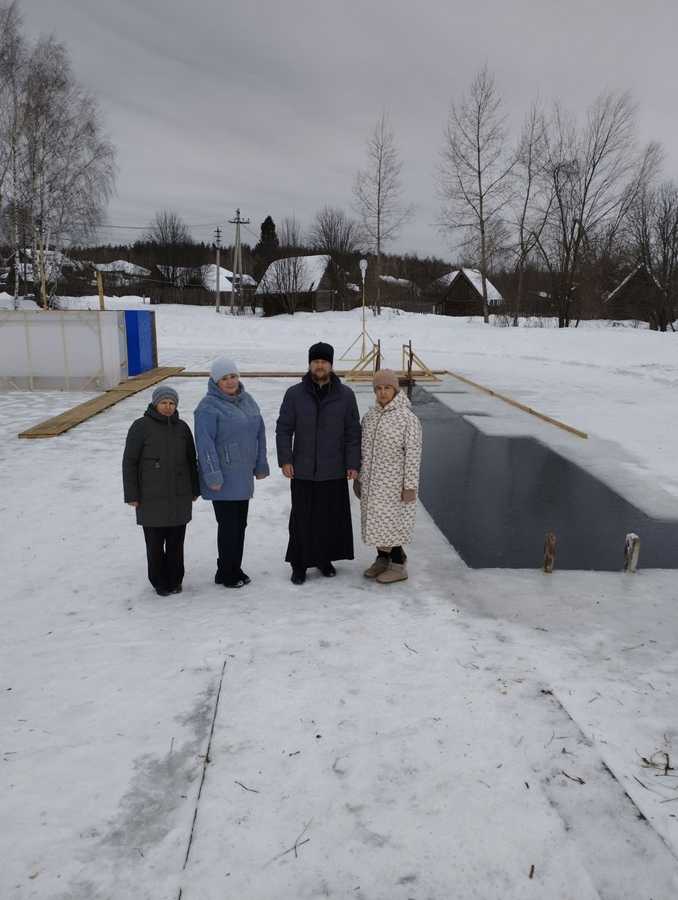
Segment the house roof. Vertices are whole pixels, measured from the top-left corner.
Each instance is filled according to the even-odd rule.
[[[191,283],[195,284],[199,277],[204,289],[210,291],[216,291],[216,277],[217,267],[214,263],[201,266],[189,267],[184,266],[176,267],[174,274],[178,285],[184,287]],[[233,272],[220,265],[219,270],[219,292],[228,293],[232,292]],[[256,281],[252,276],[243,274],[241,284],[245,287],[256,287]],[[171,270],[168,266],[161,265],[157,267],[164,277],[168,278]]]
[[[79,260],[71,259],[58,250],[47,249],[43,251],[44,257],[45,274],[49,281],[61,276],[63,270],[68,268],[77,271],[82,270],[83,265]],[[28,282],[34,282],[33,263],[20,262],[19,266],[22,279]],[[25,259],[32,260],[33,256],[32,248],[24,248],[20,252]]]
[[[379,278],[384,282],[395,285],[405,288],[409,288],[412,283],[409,279],[401,278],[395,276],[389,275],[380,275]]]
[[[216,291],[216,285],[217,267],[214,263],[202,266],[202,282],[205,290]],[[225,292],[231,292],[232,288],[233,272],[221,266],[219,268],[219,290]],[[254,287],[258,283],[249,275],[243,273],[241,285],[247,287]]]
[[[655,276],[651,275],[648,271],[646,266],[642,263],[634,268],[619,284],[616,288],[612,290],[604,300],[605,303],[609,302],[615,299],[623,290],[638,274],[643,273],[652,280],[658,289],[661,290],[661,285]]]
[[[482,277],[480,271],[476,269],[464,268],[453,270],[436,280],[436,284],[442,288],[449,288],[457,279],[462,273],[471,284],[478,294],[482,296]],[[486,278],[487,295],[488,303],[493,304],[498,304],[503,300],[502,296],[490,280]]]
[[[98,263],[94,265],[95,270],[104,273],[113,273],[131,276],[139,276],[143,277],[151,275],[151,271],[148,269],[125,260],[116,260],[109,263]]]
[[[256,294],[277,294],[284,293],[291,288],[300,293],[313,291],[317,290],[331,260],[330,256],[326,254],[289,257],[276,260],[269,265],[256,290]]]

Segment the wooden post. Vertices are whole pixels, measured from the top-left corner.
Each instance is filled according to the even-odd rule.
[[[624,555],[624,573],[636,573],[639,560],[640,546],[640,539],[638,535],[634,533],[628,533],[625,538]]]
[[[98,269],[96,272],[96,277],[99,299],[99,307],[100,311],[105,311],[105,307],[103,287],[103,281],[102,274]]]
[[[544,552],[543,569],[544,573],[549,574],[553,573],[556,553],[556,536],[554,532],[550,531],[546,534],[544,546]]]

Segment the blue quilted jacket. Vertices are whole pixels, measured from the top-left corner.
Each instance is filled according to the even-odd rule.
[[[195,432],[201,495],[206,500],[248,500],[254,495],[254,475],[269,475],[266,453],[265,426],[257,403],[244,389],[241,382],[238,394],[231,397],[223,393],[210,377],[206,396],[200,402],[195,411]]]

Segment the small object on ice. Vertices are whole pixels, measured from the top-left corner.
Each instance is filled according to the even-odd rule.
[[[243,789],[248,792],[256,793],[260,793],[258,790],[247,787],[246,785],[241,782],[235,779],[234,783],[241,787]]]
[[[556,536],[554,532],[550,531],[546,534],[544,546],[544,556],[543,569],[544,573],[552,574],[555,562],[556,546]]]
[[[561,773],[568,779],[577,783],[581,785],[585,785],[585,781],[581,777],[577,776],[573,776],[561,769]]]
[[[529,874],[529,878],[532,879],[533,879],[535,871],[535,867],[533,863],[530,868]]]
[[[640,537],[636,534],[632,532],[626,535],[624,549],[624,571],[630,573],[635,573],[638,565],[640,549]]]

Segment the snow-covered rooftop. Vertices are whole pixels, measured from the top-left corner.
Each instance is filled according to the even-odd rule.
[[[395,276],[389,275],[380,275],[379,278],[384,282],[406,288],[410,287],[412,283],[409,279],[401,278]]]
[[[461,272],[482,296],[482,277],[480,271],[476,269],[464,268],[453,270],[439,278],[436,283],[443,288],[450,287],[459,276]],[[495,304],[502,302],[502,296],[490,280],[486,278],[487,293],[488,303]]]
[[[275,294],[284,293],[292,290],[296,292],[307,292],[317,290],[331,260],[330,255],[322,254],[282,258],[271,263],[268,267],[257,289],[256,294]]]
[[[661,286],[656,277],[650,274],[645,266],[641,263],[632,270],[620,283],[614,290],[610,292],[605,301],[606,302],[613,300],[632,279],[640,272],[645,272],[654,282],[657,288],[661,290]]]
[[[178,284],[185,287],[190,284],[197,285],[199,278],[202,282],[202,286],[208,291],[216,291],[217,266],[214,264],[192,267],[175,267],[174,276]],[[219,270],[219,292],[230,293],[232,289],[233,272],[220,265]],[[243,273],[242,280],[242,285],[246,287],[254,287],[258,282],[251,276]],[[170,267],[164,266],[157,267],[165,277],[169,277],[171,273]]]
[[[148,269],[125,260],[118,260],[108,263],[96,263],[93,268],[102,273],[113,273],[131,276],[145,277],[150,275],[151,271]]]
[[[202,281],[203,285],[206,290],[216,291],[217,266],[213,264],[202,266]],[[231,292],[232,288],[233,272],[221,266],[219,268],[219,290],[225,292]],[[243,273],[241,285],[247,287],[254,287],[257,283],[253,277]]]
[[[52,280],[60,276],[64,268],[76,270],[80,270],[84,267],[81,262],[70,258],[60,251],[51,249],[47,249],[43,251],[44,264],[46,276],[48,280]],[[28,282],[33,282],[34,278],[33,273],[33,265],[22,261],[19,265],[20,272],[22,279]],[[32,248],[24,248],[21,252],[25,260],[33,260],[33,252]]]

